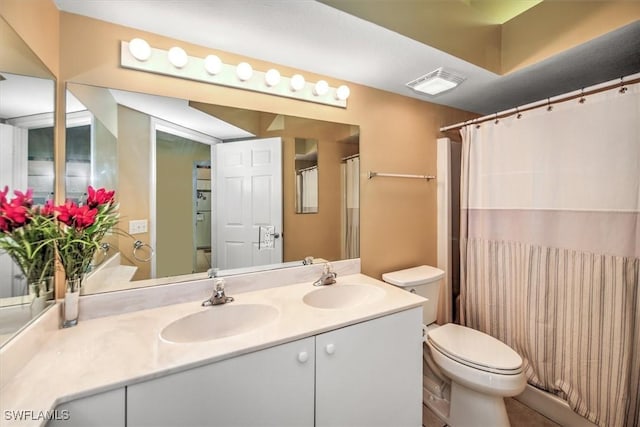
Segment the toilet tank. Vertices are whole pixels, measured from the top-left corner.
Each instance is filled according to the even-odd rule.
[[[423,307],[423,324],[428,325],[436,322],[440,284],[444,275],[444,271],[431,266],[423,265],[416,267],[382,274],[382,279],[387,283],[403,288],[408,291],[415,293],[429,300]]]

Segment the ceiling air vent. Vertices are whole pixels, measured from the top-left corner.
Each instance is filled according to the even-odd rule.
[[[464,81],[465,77],[449,71],[440,68],[435,70],[406,84],[409,87],[418,92],[425,93],[429,95],[435,95],[454,88]]]

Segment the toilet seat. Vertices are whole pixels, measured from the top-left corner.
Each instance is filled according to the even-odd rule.
[[[491,373],[505,375],[516,375],[522,373],[522,358],[512,349],[500,341],[482,332],[466,327],[450,323],[428,331],[427,337],[429,344],[445,356],[468,367]]]

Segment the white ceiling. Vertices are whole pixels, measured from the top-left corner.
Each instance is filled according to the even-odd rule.
[[[517,72],[501,76],[422,43],[313,0],[183,0],[161,1],[137,0],[54,0],[60,10],[143,30],[219,50],[232,52],[428,101],[484,114],[488,114],[639,72],[640,65],[640,21]],[[440,67],[444,67],[468,77],[459,88],[434,97],[418,94],[405,87],[405,83]]]

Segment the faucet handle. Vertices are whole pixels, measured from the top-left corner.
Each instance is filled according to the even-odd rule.
[[[330,273],[331,271],[331,264],[328,262],[327,261],[324,265],[323,269],[323,273],[326,274]]]
[[[225,280],[221,278],[217,278],[219,279],[215,279],[214,283],[214,287],[216,291],[224,291],[225,285]]]

